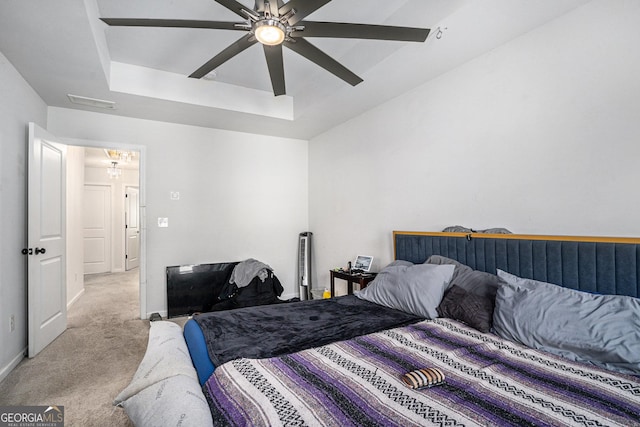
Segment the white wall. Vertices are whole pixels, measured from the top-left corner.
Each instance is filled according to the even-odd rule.
[[[146,167],[141,168],[141,181],[146,183],[145,199],[141,201],[146,217],[147,268],[146,279],[147,313],[166,312],[165,266],[242,260],[252,257],[267,263],[272,267],[285,288],[283,296],[293,297],[297,290],[295,279],[297,236],[308,227],[308,149],[306,141],[202,128],[49,107],[49,131],[60,137],[144,146],[146,155],[142,160]],[[158,217],[169,217],[169,228],[157,228]],[[180,191],[180,200],[170,200],[170,191]]]
[[[27,130],[29,121],[35,122],[42,127],[46,127],[46,105],[8,61],[4,55],[0,52],[0,122],[0,280],[0,381],[22,359],[27,343],[27,318],[26,257],[20,253],[27,244],[26,227],[26,206]],[[10,332],[10,315],[15,315],[15,330]]]
[[[476,228],[505,227],[517,233],[640,236],[640,199],[638,195],[640,147],[640,1],[593,1],[404,95],[311,140],[309,147],[310,169],[310,230],[314,232],[317,287],[328,285],[328,269],[344,265],[359,253],[378,256],[377,270],[393,259],[391,230],[438,231],[455,224]]]

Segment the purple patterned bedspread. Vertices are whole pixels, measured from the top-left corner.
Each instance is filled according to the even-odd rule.
[[[203,387],[216,425],[261,426],[414,426],[436,425],[441,426],[502,426],[558,426],[567,425],[590,426],[640,426],[640,379],[607,371],[564,359],[503,340],[492,334],[483,334],[450,319],[437,319],[372,334],[284,356],[260,360],[239,359],[221,365]],[[439,367],[446,376],[445,384],[422,390],[409,389],[400,378],[405,372],[423,367]]]

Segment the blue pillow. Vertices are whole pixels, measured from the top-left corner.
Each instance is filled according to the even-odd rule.
[[[498,269],[498,276],[507,283],[498,288],[493,319],[493,328],[496,334],[504,338],[538,349],[562,356],[571,360],[586,362],[618,372],[640,375],[640,299],[617,295],[598,295],[561,287],[553,284],[517,277]]]

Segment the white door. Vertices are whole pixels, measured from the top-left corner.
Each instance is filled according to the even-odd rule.
[[[35,356],[65,330],[67,325],[66,294],[66,146],[56,142],[54,137],[33,123],[29,123],[28,193],[28,302],[28,354],[30,358]]]
[[[84,271],[85,274],[91,274],[111,272],[111,187],[107,185],[85,185],[83,208]]]
[[[139,191],[137,187],[126,187],[125,200],[125,235],[126,241],[125,270],[130,270],[139,266],[139,258],[140,242],[139,237],[140,229],[139,220]]]

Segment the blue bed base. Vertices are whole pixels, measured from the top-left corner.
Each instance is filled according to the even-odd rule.
[[[640,298],[640,239],[636,238],[549,236],[505,234],[414,232],[393,231],[395,258],[410,261],[414,263],[423,263],[430,255],[440,255],[454,259],[474,269],[494,274],[499,269],[521,277],[552,283],[565,287],[595,293],[625,295]]]
[[[566,287],[594,293],[626,295],[640,298],[640,238],[621,238],[486,234],[478,233],[410,232],[393,231],[395,259],[421,263],[432,255],[440,255],[454,259],[475,269],[495,274],[497,268],[518,276],[552,283]],[[191,319],[185,324],[184,335],[201,385],[205,383],[215,368],[209,357],[204,335],[196,322]]]
[[[195,320],[190,319],[185,323],[184,330],[184,335],[191,358],[197,373],[200,385],[203,385],[213,372],[215,367],[209,356],[205,339],[201,329]]]

